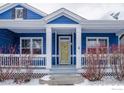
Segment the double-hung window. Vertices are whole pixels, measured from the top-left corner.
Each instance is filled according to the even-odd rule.
[[[108,38],[106,37],[87,37],[87,42],[86,40],[87,45],[86,50],[87,53],[95,53],[99,51],[100,54],[100,52],[104,53],[102,52],[106,53],[107,53],[108,45],[109,45],[108,42]]]
[[[20,41],[20,50],[21,54],[43,54],[43,41],[42,37],[38,38],[21,38]]]

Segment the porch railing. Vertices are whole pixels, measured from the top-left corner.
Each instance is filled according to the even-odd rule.
[[[93,62],[97,61],[98,65],[101,64],[105,63],[107,69],[108,68],[109,68],[114,65],[118,65],[123,64],[124,60],[124,54],[109,54],[99,55],[101,54],[97,55],[93,54],[92,55],[85,54],[81,55],[81,64],[82,68],[85,67],[86,67],[90,64],[88,63],[92,61]]]
[[[0,66],[3,67],[46,67],[46,55],[27,55],[13,54],[0,54]]]
[[[111,54],[104,54],[104,55],[100,55],[100,54],[99,55],[92,54],[90,55],[90,54],[83,54],[83,55],[81,55],[81,66],[82,66],[82,68],[84,68],[88,66],[90,62],[91,64],[94,62],[94,64],[96,64],[99,65],[99,63],[101,64],[105,64],[106,65],[106,67],[110,67],[109,61],[110,62],[110,60],[112,55]],[[99,62],[96,62],[96,61],[99,61]],[[92,63],[91,62],[92,62]]]

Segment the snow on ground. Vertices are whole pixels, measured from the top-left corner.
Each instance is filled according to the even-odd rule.
[[[0,85],[9,85],[14,84],[13,81],[14,80],[6,80],[1,82],[0,81]]]
[[[112,77],[104,77],[102,80],[98,81],[88,81],[88,80],[84,78],[84,81],[83,82],[79,84],[74,84],[77,85],[113,85],[111,86],[116,85],[124,85],[124,81],[119,81]]]
[[[78,84],[74,84],[77,85],[101,85],[99,86],[104,85],[113,85],[111,86],[116,85],[124,85],[124,81],[119,81],[115,79],[112,77],[105,77],[100,81],[88,81],[87,79],[83,78],[84,79],[83,82],[82,82]],[[18,84],[14,83],[14,81],[12,80],[8,80],[1,82],[0,81],[0,85],[49,85],[47,84],[39,84],[39,79],[31,79],[31,81],[30,82]],[[45,81],[50,81],[50,79],[51,75],[47,75],[42,78],[41,79]]]
[[[32,79],[30,82],[17,84],[18,83],[13,82],[15,81],[11,79],[12,80],[6,80],[2,82],[0,82],[0,85],[38,85],[39,83],[39,79]]]
[[[11,80],[6,80],[2,82],[0,82],[0,85],[39,85],[39,80],[40,78],[36,79],[31,79],[31,81],[26,83],[22,83],[18,84],[13,81],[15,80],[9,79]],[[45,81],[49,81],[50,79],[50,75],[47,75],[41,78],[41,79]],[[43,85],[45,85],[44,83]],[[41,84],[40,83],[40,85],[41,85]]]
[[[42,78],[41,79],[45,81],[48,81],[52,79],[50,79],[51,75],[47,75]]]

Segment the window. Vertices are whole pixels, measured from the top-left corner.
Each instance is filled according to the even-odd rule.
[[[22,39],[22,43],[21,48],[22,46],[22,54],[30,54],[31,53],[30,48],[31,43],[30,39]]]
[[[88,49],[87,47],[88,54],[90,52],[96,52],[97,39],[88,39],[87,45]]]
[[[42,38],[21,38],[21,42],[20,40],[21,44],[21,48],[20,46],[21,52],[23,54],[42,54],[43,52],[43,46],[42,41],[43,43]]]
[[[15,8],[15,19],[23,19],[23,8]]]
[[[41,39],[33,39],[33,54],[41,54],[42,52],[42,48],[41,50],[42,46],[42,42]]]
[[[107,39],[98,39],[98,43],[100,47],[101,46],[107,47]]]
[[[107,53],[108,43],[108,38],[102,37],[88,37],[87,40],[87,53],[97,53],[95,52],[103,53]]]

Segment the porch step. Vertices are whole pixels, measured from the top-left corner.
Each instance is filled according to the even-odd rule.
[[[52,69],[51,68],[50,73],[59,74],[74,73],[77,73],[77,70],[75,69],[68,69],[62,68],[64,69],[60,68],[62,69]]]

